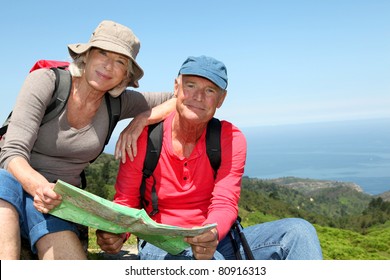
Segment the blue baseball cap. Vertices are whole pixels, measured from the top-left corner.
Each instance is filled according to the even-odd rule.
[[[190,55],[185,61],[182,65],[179,71],[179,75],[193,75],[203,77],[211,81],[219,87],[225,90],[227,87],[228,82],[226,66],[221,62],[211,57],[203,56],[195,57]]]

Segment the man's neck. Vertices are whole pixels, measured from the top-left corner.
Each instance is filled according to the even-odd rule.
[[[203,133],[205,128],[206,128],[207,124],[194,125],[190,123],[182,121],[175,117],[172,124],[172,143],[175,154],[179,156],[189,157],[193,150],[197,142]]]

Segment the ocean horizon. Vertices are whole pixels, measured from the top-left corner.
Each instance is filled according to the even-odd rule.
[[[390,119],[375,119],[371,120],[345,121],[303,124],[247,127],[241,129],[246,136],[248,148],[246,165],[244,175],[249,177],[263,179],[271,179],[285,177],[294,177],[324,180],[331,180],[355,183],[361,187],[366,194],[375,195],[390,191]],[[104,150],[113,155],[116,138],[113,138]]]
[[[291,125],[265,126],[241,129],[247,138],[248,152],[245,172],[246,176],[262,179],[269,179],[293,176],[294,177],[324,180],[332,180],[357,183],[364,192],[373,195],[380,194],[390,190],[390,119],[374,119],[372,120],[346,121]]]

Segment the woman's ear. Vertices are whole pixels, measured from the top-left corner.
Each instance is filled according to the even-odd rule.
[[[90,50],[89,50],[82,56],[82,60],[85,65],[87,62],[88,57],[90,52]]]

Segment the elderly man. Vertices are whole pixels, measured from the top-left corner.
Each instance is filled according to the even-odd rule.
[[[237,219],[241,181],[244,171],[246,155],[246,139],[238,128],[226,121],[221,121],[221,164],[215,175],[206,152],[206,130],[208,123],[213,117],[217,108],[221,107],[227,94],[226,88],[228,83],[226,66],[221,62],[211,57],[201,56],[199,57],[189,57],[183,64],[175,81],[174,92],[177,98],[176,109],[164,122],[163,143],[158,163],[152,177],[146,180],[145,201],[152,201],[153,192],[158,196],[158,210],[152,217],[156,222],[189,228],[216,223],[217,227],[197,236],[184,238],[191,245],[178,255],[172,255],[148,243],[139,241],[139,259],[235,259],[236,255],[229,234],[231,227]],[[303,219],[283,219],[281,220],[248,227],[243,230],[250,248],[255,259],[321,259],[322,255],[320,246],[314,227]],[[147,138],[147,127],[138,139],[138,156],[132,161],[128,160],[121,164],[116,183],[116,193],[114,199],[116,203],[135,208],[139,208],[141,199],[139,190],[142,179],[142,170],[146,152]],[[109,253],[117,253],[121,248],[126,236],[97,231],[97,242],[103,250]],[[153,212],[152,203],[148,203],[144,209],[149,213]],[[243,258],[245,258],[242,246],[238,241]]]

